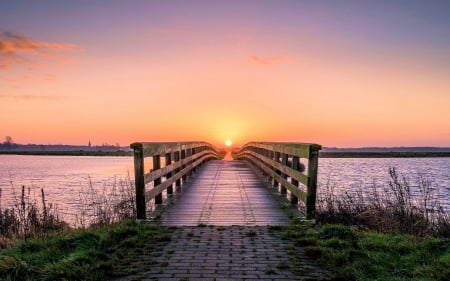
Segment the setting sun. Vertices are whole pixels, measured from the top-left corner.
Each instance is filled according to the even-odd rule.
[[[226,140],[225,143],[226,146],[229,147],[232,145],[232,141],[230,140]]]

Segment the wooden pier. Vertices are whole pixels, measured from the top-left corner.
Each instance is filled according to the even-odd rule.
[[[315,210],[318,159],[320,144],[254,142],[246,144],[240,151],[234,152],[234,161],[217,160],[218,150],[208,143],[202,142],[183,142],[181,143],[135,143],[131,145],[134,151],[137,219],[146,219],[151,205],[163,204],[163,193],[170,197],[177,191],[176,202],[160,219],[164,225],[185,226],[210,225],[226,226],[231,225],[273,225],[288,224],[288,219],[271,193],[274,189],[284,196],[289,196],[289,202],[298,206],[304,213],[306,218],[313,219]],[[165,160],[162,164],[161,157]]]
[[[273,225],[288,224],[288,219],[271,194],[269,189],[265,188],[263,183],[246,162],[241,160],[229,161],[214,160],[206,163],[196,175],[188,182],[186,187],[177,201],[164,215],[161,220],[163,225],[176,226],[219,225],[223,226],[234,225]]]

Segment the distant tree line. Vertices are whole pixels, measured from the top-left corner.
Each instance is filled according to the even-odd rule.
[[[18,144],[14,143],[14,142],[11,136],[6,136],[4,142],[0,144],[0,148],[8,150],[14,149],[18,147]]]
[[[6,135],[4,143],[0,143],[0,151],[128,151],[132,150],[128,147],[122,147],[117,143],[114,145],[106,143],[97,146],[89,145],[54,145],[32,144],[18,144],[14,142],[12,137]]]

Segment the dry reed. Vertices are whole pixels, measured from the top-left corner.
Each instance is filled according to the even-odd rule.
[[[390,181],[387,186],[381,189],[374,184],[364,190],[360,189],[353,193],[345,191],[338,195],[333,185],[328,182],[325,188],[325,192],[319,196],[317,203],[316,218],[318,222],[331,223],[343,223],[349,225],[355,225],[361,228],[390,233],[407,233],[422,236],[450,237],[450,215],[443,208],[440,203],[437,190],[432,187],[431,182],[427,177],[420,175],[417,180],[417,185],[413,187],[405,177],[399,175],[395,168],[389,168]]]

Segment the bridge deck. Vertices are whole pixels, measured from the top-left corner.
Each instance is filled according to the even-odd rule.
[[[182,196],[177,196],[175,204],[164,213],[161,219],[162,224],[168,226],[195,226],[202,224],[221,226],[236,225],[281,225],[288,224],[287,216],[280,207],[277,201],[266,186],[257,176],[247,163],[242,161],[225,161],[216,160],[207,162],[188,183],[183,186]]]

